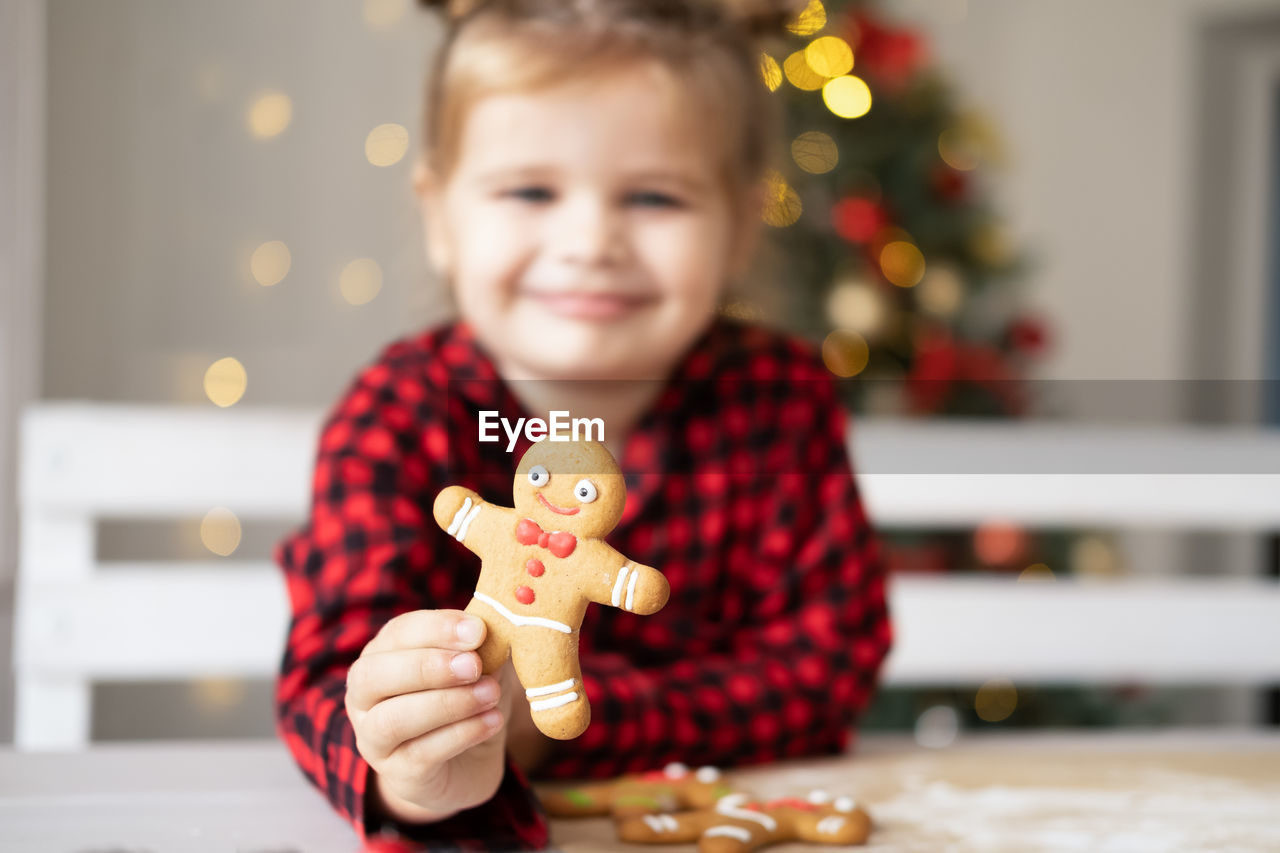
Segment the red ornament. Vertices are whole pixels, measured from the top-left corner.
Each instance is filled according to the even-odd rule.
[[[854,196],[842,199],[832,207],[832,220],[834,228],[841,237],[853,243],[869,243],[888,221],[888,217],[884,209],[876,202],[869,199]]]
[[[859,73],[873,78],[886,88],[892,90],[902,90],[928,58],[926,45],[918,34],[908,29],[891,29],[862,12],[855,15],[849,41],[854,47]]]
[[[1024,316],[1013,321],[1007,331],[1009,345],[1015,350],[1029,356],[1042,356],[1049,344],[1049,337],[1044,323],[1039,318]]]
[[[931,175],[931,184],[936,196],[946,202],[958,202],[965,197],[968,187],[968,176],[944,164],[937,164]]]
[[[906,379],[906,396],[911,412],[918,414],[928,414],[937,412],[950,394],[952,386],[959,376],[959,352],[948,331],[944,329],[924,329],[917,335],[915,352],[911,369]]]

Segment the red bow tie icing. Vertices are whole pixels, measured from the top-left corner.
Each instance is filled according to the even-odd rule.
[[[526,518],[519,521],[516,530],[516,537],[519,543],[525,545],[535,544],[550,551],[557,557],[564,558],[568,556],[575,550],[577,542],[576,538],[573,534],[566,532],[546,532],[534,521]]]

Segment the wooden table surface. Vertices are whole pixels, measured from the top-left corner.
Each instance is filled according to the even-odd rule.
[[[736,772],[736,782],[763,797],[803,794],[815,786],[855,796],[877,824],[865,851],[1235,851],[1280,851],[1280,733],[1211,732],[1120,733],[1005,734],[962,738],[946,749],[928,751],[906,738],[864,736],[855,755]],[[65,853],[99,851],[213,851],[334,853],[358,849],[356,838],[302,778],[280,744],[258,741],[97,745],[84,753],[28,755],[0,749],[0,850]],[[559,821],[553,826],[554,840],[565,853],[618,849],[607,820]],[[789,844],[773,848],[778,853],[817,849]],[[669,846],[652,850],[691,851],[691,846]]]

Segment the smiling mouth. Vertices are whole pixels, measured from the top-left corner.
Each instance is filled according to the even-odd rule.
[[[656,302],[655,297],[648,295],[605,293],[588,293],[533,291],[525,291],[528,297],[535,300],[550,312],[566,318],[590,320],[606,320],[616,318]]]
[[[568,508],[562,508],[548,502],[543,496],[541,492],[537,492],[536,496],[539,502],[545,507],[558,514],[565,515],[575,515],[580,511],[580,507]]]

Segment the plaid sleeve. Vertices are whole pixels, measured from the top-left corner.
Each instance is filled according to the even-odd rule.
[[[583,660],[584,686],[593,707],[593,722],[581,739],[561,745],[545,772],[556,777],[607,776],[658,766],[669,761],[727,766],[838,752],[846,747],[853,722],[868,703],[891,641],[880,544],[866,517],[845,449],[846,415],[833,398],[819,401],[817,428],[792,445],[807,457],[796,462],[804,471],[773,475],[755,560],[732,568],[728,583],[742,591],[748,615],[734,630],[724,653],[641,669],[618,654],[586,655]]]
[[[312,504],[308,522],[278,545],[274,557],[284,572],[292,613],[276,694],[277,730],[305,774],[363,837],[390,832],[429,843],[427,849],[539,849],[547,843],[546,821],[528,783],[510,760],[498,793],[488,803],[432,825],[408,826],[381,820],[364,808],[370,769],[356,748],[353,728],[344,708],[346,670],[385,622],[401,612],[442,605],[439,584],[424,582],[430,568],[442,579],[454,574],[440,564],[448,555],[436,553],[437,531],[429,509],[435,492],[430,455],[422,446],[422,419],[432,417],[420,386],[392,350],[360,375],[331,413],[321,432],[314,474]]]

